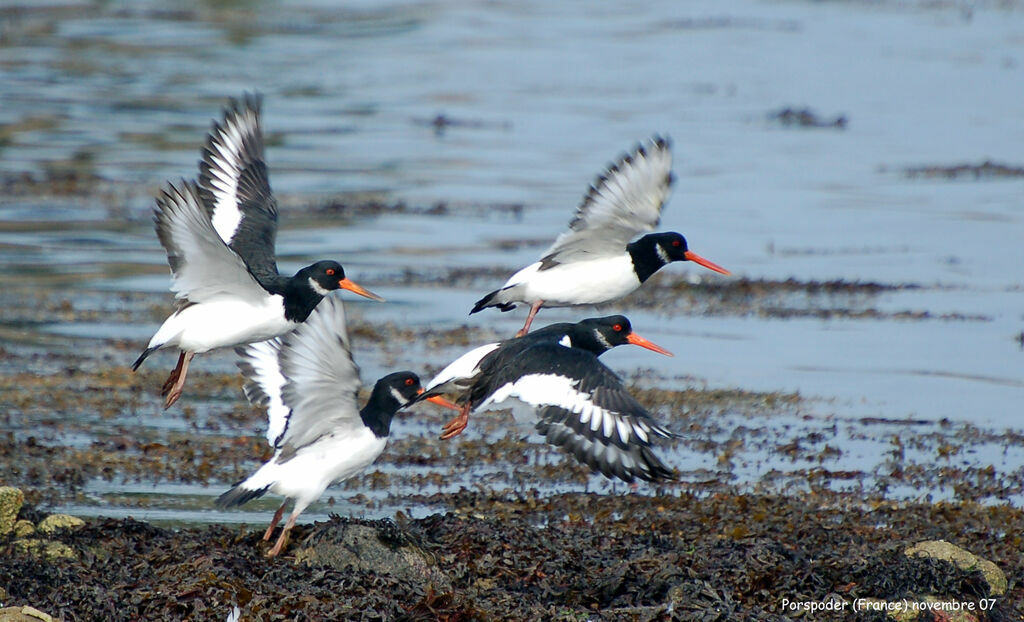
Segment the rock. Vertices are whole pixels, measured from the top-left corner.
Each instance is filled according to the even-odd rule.
[[[77,556],[73,549],[64,543],[48,540],[29,538],[24,538],[13,541],[14,546],[21,551],[49,560],[77,558]]]
[[[0,608],[0,622],[53,622],[54,618],[48,614],[29,606],[17,607]]]
[[[4,536],[10,533],[13,529],[24,500],[24,494],[20,489],[12,487],[0,487],[0,536]]]
[[[302,563],[325,565],[340,569],[351,567],[356,570],[387,574],[399,580],[412,582],[426,587],[431,585],[436,593],[451,591],[452,587],[450,579],[441,571],[432,555],[421,549],[390,520],[378,521],[374,524],[362,524],[346,519],[341,519],[318,525],[295,553],[296,561]]]
[[[39,523],[38,530],[45,534],[51,534],[60,529],[69,529],[82,526],[86,523],[80,518],[64,514],[54,514],[48,516]]]
[[[1008,585],[1006,577],[999,567],[991,561],[978,557],[966,550],[943,540],[936,541],[924,541],[908,548],[903,553],[909,557],[927,557],[945,560],[966,571],[980,570],[989,585],[991,596],[1000,596],[1006,592]]]
[[[31,535],[35,532],[35,527],[31,521],[22,519],[17,521],[14,525],[13,530],[13,536],[16,538],[22,538]]]

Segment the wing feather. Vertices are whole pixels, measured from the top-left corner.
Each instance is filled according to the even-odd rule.
[[[166,252],[172,275],[172,290],[181,303],[200,303],[219,296],[229,296],[255,302],[268,295],[249,271],[244,261],[222,241],[214,229],[202,206],[198,188],[195,183],[183,181],[180,186],[170,185],[161,191],[155,211],[155,226],[158,237]]]
[[[577,209],[569,227],[541,257],[541,270],[571,261],[619,254],[636,235],[653,231],[660,221],[661,210],[670,193],[672,178],[672,161],[670,140],[656,135],[613,164],[593,182]]]
[[[286,380],[281,392],[283,402],[290,410],[288,424],[278,444],[285,460],[293,452],[329,432],[340,434],[354,433],[363,427],[357,401],[357,394],[360,386],[359,369],[352,357],[345,322],[344,306],[339,298],[327,295],[304,323],[283,338],[278,360],[281,374]]]
[[[278,215],[276,200],[271,191],[264,153],[264,145],[260,119],[261,97],[257,94],[245,94],[241,100],[231,99],[225,110],[222,122],[214,122],[203,150],[198,183],[206,210],[216,230],[223,240],[239,253],[257,277],[278,276],[275,249]]]
[[[243,390],[249,402],[255,406],[265,407],[268,418],[268,425],[266,435],[268,442],[272,447],[276,447],[286,427],[291,410],[283,403],[282,390],[286,381],[281,373],[278,359],[282,343],[280,337],[270,340],[236,348],[235,352],[240,357],[236,363],[245,379]]]
[[[549,443],[562,448],[581,462],[608,476],[630,481],[635,477],[651,481],[673,477],[671,471],[650,451],[650,436],[670,438],[675,435],[655,421],[642,405],[630,395],[619,377],[589,352],[552,343],[541,343],[525,350],[513,357],[497,357],[485,362],[485,382],[474,392],[476,409],[514,397],[534,407],[540,419],[537,427]]]

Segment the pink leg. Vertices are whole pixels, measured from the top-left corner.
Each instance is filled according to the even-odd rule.
[[[291,529],[294,527],[298,514],[293,512],[286,523],[274,547],[267,553],[267,557],[274,557],[281,553],[288,541]]]
[[[544,300],[538,300],[532,305],[526,321],[523,328],[516,334],[516,337],[521,337],[528,333],[536,314],[544,303]]]
[[[174,404],[180,397],[182,393],[190,361],[191,361],[195,354],[191,352],[182,352],[180,356],[178,365],[169,377],[162,394],[166,396],[165,409]]]
[[[444,425],[442,433],[440,440],[447,440],[459,435],[465,430],[468,425],[468,418],[471,404],[468,402],[462,406],[459,414]]]
[[[287,498],[278,509],[275,514],[263,537],[263,541],[269,541],[274,529],[281,519],[283,515],[287,502]]]

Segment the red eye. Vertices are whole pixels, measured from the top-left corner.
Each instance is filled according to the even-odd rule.
[[[326,268],[326,273],[328,276],[332,276],[335,274],[335,270],[332,268],[328,268],[327,270]]]
[[[673,240],[672,244],[674,247],[678,247],[681,246],[681,242],[678,240]]]
[[[612,326],[613,330],[617,332],[621,332],[622,330],[622,325],[620,324],[616,324]]]
[[[414,384],[414,380],[411,378],[407,378],[409,379],[406,379],[405,383],[407,386],[411,386]]]

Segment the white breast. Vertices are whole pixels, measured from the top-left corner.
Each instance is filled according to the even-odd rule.
[[[617,299],[635,290],[641,284],[636,276],[630,256],[624,253],[618,256],[601,258],[588,261],[577,261],[556,266],[547,270],[540,270],[539,262],[523,269],[510,278],[505,287],[516,286],[519,301],[530,303],[536,300],[544,300],[547,307],[602,303]]]
[[[200,353],[219,348],[230,347],[266,340],[285,333],[295,328],[295,323],[285,319],[282,296],[275,295],[263,297],[256,305],[229,295],[186,307],[168,318],[153,337],[150,346],[166,344],[176,346],[183,350]]]

